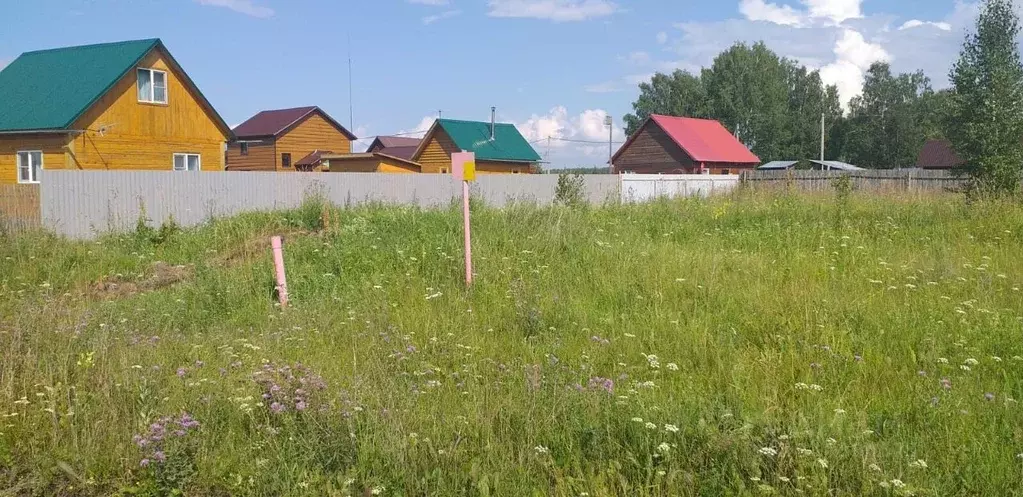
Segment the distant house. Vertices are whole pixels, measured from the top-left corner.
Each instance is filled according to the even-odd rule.
[[[318,154],[332,153],[346,154],[351,152],[351,142],[355,136],[318,107],[311,106],[296,108],[262,111],[234,129],[235,139],[230,142],[227,152],[227,169],[233,171],[261,171],[324,170],[318,159]]]
[[[422,140],[420,138],[389,136],[377,136],[365,152],[370,153],[380,152],[388,155],[401,158],[411,160]]]
[[[629,172],[647,174],[691,174],[695,173],[732,174],[754,168],[761,160],[752,153],[721,124],[716,120],[651,115],[612,157],[615,173]]]
[[[231,130],[158,38],[44,50],[24,53],[0,72],[0,183],[38,183],[43,169],[123,170],[127,169],[191,171],[224,169],[223,147],[231,135]]]
[[[965,165],[965,161],[960,158],[952,148],[951,143],[946,140],[931,139],[927,141],[924,145],[919,154],[916,166],[923,169],[949,170]]]
[[[331,172],[369,172],[392,173],[419,173],[422,169],[419,164],[408,159],[388,154],[386,149],[376,152],[348,154],[332,154],[324,155],[323,159],[327,166],[327,170]]]
[[[494,173],[527,174],[535,173],[541,158],[514,125],[505,123],[493,123],[444,119],[437,119],[427,133],[412,156],[412,160],[421,166],[421,173],[449,173],[452,163],[451,154],[462,151],[475,153],[476,172],[481,174]]]

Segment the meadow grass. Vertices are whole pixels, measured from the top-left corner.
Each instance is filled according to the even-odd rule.
[[[3,495],[680,495],[1003,495],[1023,493],[1023,315],[1023,207],[1014,203],[966,204],[957,197],[804,196],[741,193],[728,197],[594,208],[512,206],[502,210],[474,207],[475,285],[464,289],[459,209],[431,211],[394,207],[330,208],[326,226],[315,201],[294,212],[243,215],[180,232],[150,230],[76,243],[39,232],[0,240],[0,489]],[[275,304],[268,236],[283,233],[292,306],[284,311]],[[154,274],[181,264],[173,279]]]

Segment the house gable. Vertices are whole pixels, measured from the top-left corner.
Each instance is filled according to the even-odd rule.
[[[327,116],[322,112],[312,112],[285,129],[276,139],[276,168],[281,169],[294,169],[295,163],[315,150],[328,150],[340,154],[350,153],[351,147],[350,133]],[[284,168],[281,160],[282,154],[290,154],[292,162],[292,168]]]
[[[449,172],[452,163],[451,155],[461,150],[442,128],[435,123],[421,143],[412,160],[421,165],[421,173],[438,173]]]
[[[655,173],[682,173],[687,172],[694,167],[694,162],[678,144],[653,120],[648,120],[635,134],[615,157],[613,165],[616,172]]]

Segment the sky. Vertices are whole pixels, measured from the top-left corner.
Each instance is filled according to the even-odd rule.
[[[624,139],[622,118],[638,95],[638,84],[656,73],[680,69],[697,71],[733,43],[764,41],[776,52],[820,71],[825,82],[837,85],[844,103],[859,92],[864,71],[875,60],[886,60],[899,72],[923,70],[937,89],[948,86],[948,71],[976,15],[977,4],[965,0],[527,0],[2,0],[0,11],[9,21],[0,32],[0,68],[25,51],[102,42],[159,37],[229,125],[237,125],[261,110],[317,104],[362,139],[355,146],[365,148],[375,135],[423,132],[436,117],[489,121],[491,105],[497,108],[498,121],[515,123],[552,168],[605,166],[610,132],[603,122],[608,113],[615,119],[611,137],[616,149]]]

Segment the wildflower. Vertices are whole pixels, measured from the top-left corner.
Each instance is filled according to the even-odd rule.
[[[825,469],[826,469],[830,466],[829,465],[827,460],[823,458],[818,458],[817,461],[818,465]]]
[[[837,440],[834,439],[829,437],[826,441],[829,445],[833,445],[837,444]]]
[[[547,447],[540,445],[538,445],[534,447],[534,451],[538,454],[542,454],[541,455],[549,453],[549,449]]]
[[[790,479],[788,477],[780,476],[778,478],[780,482],[786,483],[790,482]]]
[[[883,470],[876,464],[872,464],[868,466],[868,470],[869,469],[876,472],[880,472]]]
[[[968,365],[973,366],[979,364],[979,361],[973,358],[968,358],[963,362]]]
[[[908,465],[912,468],[921,469],[925,469],[928,467],[927,463],[923,460],[922,459],[918,459],[918,460],[912,462]]]
[[[817,384],[811,384],[809,387],[811,390],[819,392],[823,390],[823,387]]]
[[[892,487],[897,488],[901,488],[905,487],[905,483],[898,479],[892,479],[891,482]]]
[[[275,401],[275,402],[271,403],[270,408],[271,411],[276,414],[280,414],[281,413],[285,410],[285,406]]]
[[[801,382],[794,384],[794,388],[798,390],[805,390],[809,388],[810,387],[806,384]]]
[[[649,429],[653,430],[657,428],[657,425],[651,422],[646,422],[645,425],[646,428]]]
[[[800,455],[809,456],[813,454],[812,450],[803,448],[797,448],[796,450]]]
[[[665,442],[662,442],[662,443],[658,445],[657,450],[663,454],[667,454],[670,450],[671,449],[669,444]]]
[[[179,378],[183,378],[187,373],[187,369],[183,367],[179,367],[176,372],[176,374]]]
[[[140,466],[144,468],[149,466],[151,461],[147,458],[143,458],[140,462]]]
[[[940,381],[941,387],[945,390],[951,390],[952,386],[951,380],[947,378],[942,378]]]
[[[995,400],[995,394],[989,392],[984,394],[984,396],[987,401],[991,401]]]
[[[660,368],[659,358],[655,355],[645,355],[644,353],[645,358],[647,359],[648,363],[651,368],[656,369]]]
[[[863,357],[860,355],[854,355],[854,360],[857,362],[861,362],[863,361]]]
[[[374,495],[380,495],[385,489],[386,488],[382,486],[378,486],[371,489],[371,494]]]
[[[971,367],[967,365],[963,364],[964,365],[960,365],[960,369],[961,369],[964,371],[971,371]]]
[[[668,363],[666,366],[667,369],[671,371],[677,371],[679,370],[679,366],[675,363],[671,362],[673,363]]]
[[[679,428],[675,425],[671,424],[665,424],[664,427],[665,431],[667,431],[673,433],[677,433],[679,432]]]
[[[948,364],[949,362],[948,358],[940,357],[937,360],[938,363],[943,364]]]
[[[154,460],[155,458],[158,462],[162,463],[166,461],[166,456],[164,452],[159,450],[153,454]]]
[[[756,482],[760,482],[761,480],[761,478],[759,477],[750,477],[750,481]]]
[[[927,375],[926,371],[922,370],[918,371],[918,376],[924,377],[928,376]]]
[[[642,418],[638,417],[634,417],[630,420],[637,423],[643,423],[644,420]]]
[[[879,481],[879,486],[886,489],[890,488],[890,484],[886,481],[881,481],[880,483]]]
[[[658,470],[656,474],[658,475],[656,476],[662,476],[666,475],[666,472],[663,470]]]
[[[846,412],[844,409],[838,408],[834,410],[835,413],[839,415],[845,414]]]
[[[757,451],[759,453],[766,456],[771,457],[777,456],[778,452],[775,448],[769,447],[763,447]]]

